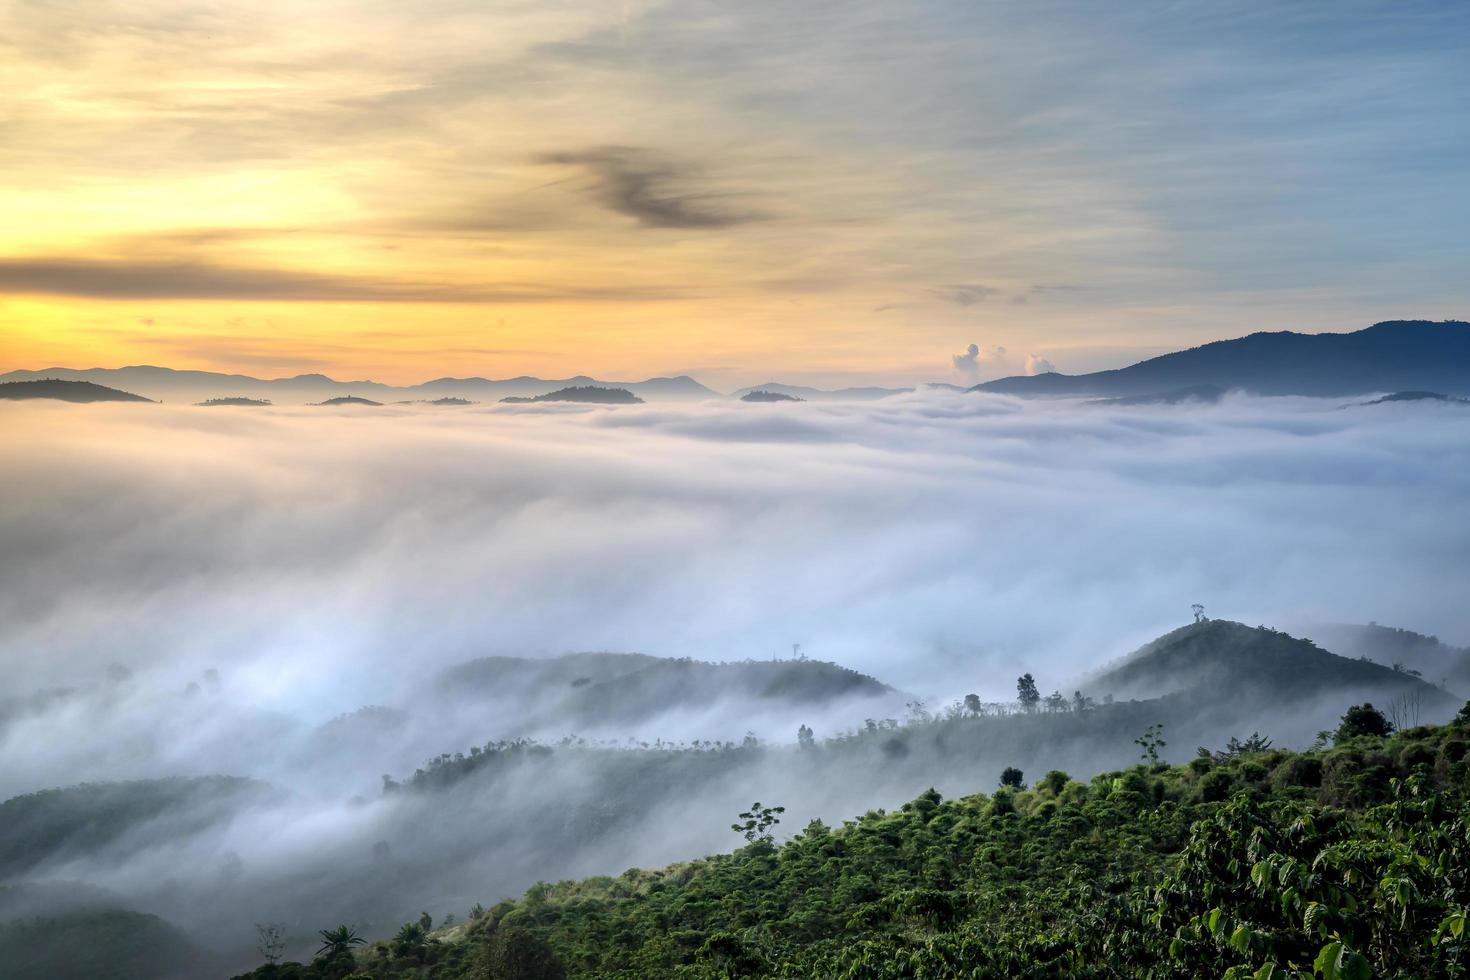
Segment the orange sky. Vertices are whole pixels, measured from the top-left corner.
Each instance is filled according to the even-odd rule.
[[[940,5],[919,11],[878,3],[718,7],[678,2],[459,3],[219,2],[9,2],[0,14],[0,369],[151,363],[275,376],[310,371],[404,383],[442,375],[695,374],[716,384],[765,380],[905,381],[952,378],[952,355],[978,343],[981,376],[1024,371],[1028,353],[1075,372],[1253,329],[1354,329],[1388,316],[1463,316],[1467,290],[1456,250],[1444,250],[1457,202],[1438,220],[1401,181],[1354,167],[1363,125],[1326,129],[1320,108],[1357,95],[1332,90],[1263,122],[1248,80],[1272,54],[1235,24],[1183,23],[1167,49],[1125,24],[1026,17],[1008,5]],[[1241,91],[1176,105],[1179,85],[1223,83],[1188,55],[1193,44],[1227,55],[1239,43]],[[1422,256],[1375,249],[1394,213],[1426,237]],[[1267,68],[1288,71],[1305,55],[1285,49]],[[1331,209],[1337,188],[1354,187],[1353,208]],[[1419,50],[1421,72],[1454,53]]]

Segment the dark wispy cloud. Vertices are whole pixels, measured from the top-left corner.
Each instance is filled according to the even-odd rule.
[[[635,219],[642,225],[655,228],[714,229],[760,220],[763,216],[753,211],[727,207],[718,200],[730,195],[698,192],[690,189],[691,173],[687,167],[642,148],[610,146],[575,152],[549,153],[538,158],[543,164],[581,167],[590,179],[592,194],[602,206]]]
[[[929,291],[946,302],[961,306],[970,306],[984,301],[999,294],[1001,289],[983,284],[962,283],[941,285]]]
[[[101,260],[45,257],[0,259],[0,290],[20,294],[62,295],[98,299],[227,299],[247,301],[452,303],[514,303],[641,300],[665,298],[663,294],[634,290],[518,282],[474,284],[381,279],[364,276],[342,276],[277,269],[167,261]]]

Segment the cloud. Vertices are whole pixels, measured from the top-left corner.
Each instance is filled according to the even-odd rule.
[[[717,198],[725,195],[694,192],[683,188],[691,179],[686,169],[645,149],[610,146],[585,151],[550,153],[538,158],[542,164],[580,167],[591,179],[591,190],[596,200],[609,210],[634,218],[643,226],[657,228],[714,229],[761,220],[756,212],[731,210],[718,205]]]
[[[0,258],[0,290],[21,294],[62,295],[94,299],[221,299],[254,301],[414,303],[524,303],[663,299],[664,294],[607,287],[581,287],[531,283],[475,284],[379,279],[363,276],[342,276],[277,269],[164,261],[61,258]]]
[[[1025,373],[1031,375],[1056,372],[1056,368],[1048,359],[1036,353],[1029,353],[1025,360]]]
[[[997,288],[981,284],[949,284],[933,288],[929,291],[946,302],[961,306],[971,306],[997,295],[1002,291]]]
[[[978,361],[981,353],[978,345],[971,343],[963,353],[952,356],[951,360],[955,372],[964,378],[972,381],[978,377],[979,369]]]
[[[0,420],[6,462],[0,552],[0,662],[7,666],[0,718],[0,797],[78,781],[224,772],[273,781],[283,797],[190,833],[145,829],[115,861],[54,865],[51,877],[93,880],[206,934],[247,936],[263,905],[311,930],[339,916],[384,935],[425,906],[440,914],[516,892],[532,882],[671,861],[729,846],[728,813],[759,795],[777,794],[792,813],[836,819],[910,798],[934,777],[897,766],[834,774],[775,768],[737,772],[652,810],[637,826],[548,854],[543,833],[604,799],[620,772],[609,759],[522,772],[423,803],[378,794],[381,773],[409,774],[427,757],[531,730],[553,740],[567,733],[558,717],[535,719],[512,697],[456,712],[432,684],[437,669],[478,656],[606,649],[717,660],[765,659],[799,641],[811,656],[847,663],[939,705],[968,691],[1004,698],[1023,669],[1052,690],[1187,619],[1191,602],[1245,622],[1376,620],[1470,641],[1463,556],[1469,549],[1470,415],[1435,405],[1354,406],[1335,401],[1230,397],[1212,405],[1135,410],[934,390],[865,403],[807,403],[765,413],[735,402],[548,411],[497,406],[461,410],[385,407],[369,415],[304,407],[234,412],[173,406],[5,405]],[[797,718],[745,710],[650,717],[634,735],[737,738],[748,727],[789,740]],[[366,704],[390,704],[408,715],[400,729],[343,744],[324,739],[321,723]],[[845,705],[812,722],[823,735],[861,724],[862,711]],[[227,852],[241,854],[246,877],[222,890],[216,869]],[[378,839],[393,840],[392,862],[368,863]],[[1046,761],[1083,774],[1091,754]],[[107,681],[111,661],[132,667],[132,682]],[[31,691],[73,688],[31,710]],[[946,794],[979,784],[950,774]]]

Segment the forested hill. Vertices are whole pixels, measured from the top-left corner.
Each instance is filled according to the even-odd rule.
[[[1052,373],[1004,378],[978,385],[975,390],[1021,395],[1071,395],[1134,396],[1207,385],[1223,389],[1241,389],[1264,395],[1336,396],[1416,390],[1462,395],[1470,394],[1470,322],[1406,320],[1381,322],[1351,333],[1302,334],[1289,331],[1263,332],[1159,356],[1119,369],[1079,375]]]
[[[1376,697],[1384,699],[1402,695],[1420,698],[1421,707],[1449,708],[1461,700],[1426,683],[1416,674],[1364,659],[1351,659],[1321,649],[1309,639],[1296,638],[1278,630],[1221,620],[1207,620],[1182,627],[1154,640],[1085,682],[1085,689],[1096,696],[1112,695],[1117,698],[1153,698],[1177,692],[1204,691],[1212,698],[1233,697],[1307,698],[1330,692],[1342,701]]]
[[[339,980],[344,977],[533,980],[576,978],[981,978],[1412,978],[1462,976],[1470,950],[1465,928],[1470,902],[1469,710],[1450,725],[1383,734],[1389,723],[1371,708],[1346,711],[1329,748],[1296,754],[1253,739],[1175,767],[1153,762],[1147,738],[1140,765],[1078,781],[1057,770],[1034,776],[1008,772],[1001,788],[947,801],[931,790],[891,813],[873,811],[832,828],[815,820],[790,836],[776,807],[755,805],[735,820],[744,845],[735,851],[657,870],[534,887],[520,900],[471,909],[466,922],[435,930],[432,920],[407,923],[396,935],[360,948],[351,927],[327,930],[318,960],[261,967],[249,980]]]
[[[609,724],[646,718],[673,709],[692,710],[726,701],[744,700],[757,704],[819,705],[840,700],[869,698],[888,699],[901,707],[901,696],[893,689],[870,676],[833,663],[802,659],[713,663],[683,658],[663,658],[637,654],[581,653],[548,658],[487,657],[456,666],[443,674],[440,685],[445,694],[464,699],[513,693],[539,705],[544,714],[580,726]]]

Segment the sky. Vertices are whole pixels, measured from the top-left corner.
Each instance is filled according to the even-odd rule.
[[[1257,329],[1353,330],[1385,318],[1462,318],[1470,304],[1470,194],[1463,174],[1470,155],[1470,7],[1460,2],[1144,2],[1136,3],[619,0],[398,2],[0,1],[0,369],[158,364],[279,376],[311,371],[404,384],[446,375],[643,377],[687,373],[724,388],[771,379],[815,383],[966,381],[1037,370],[1086,371]]]

